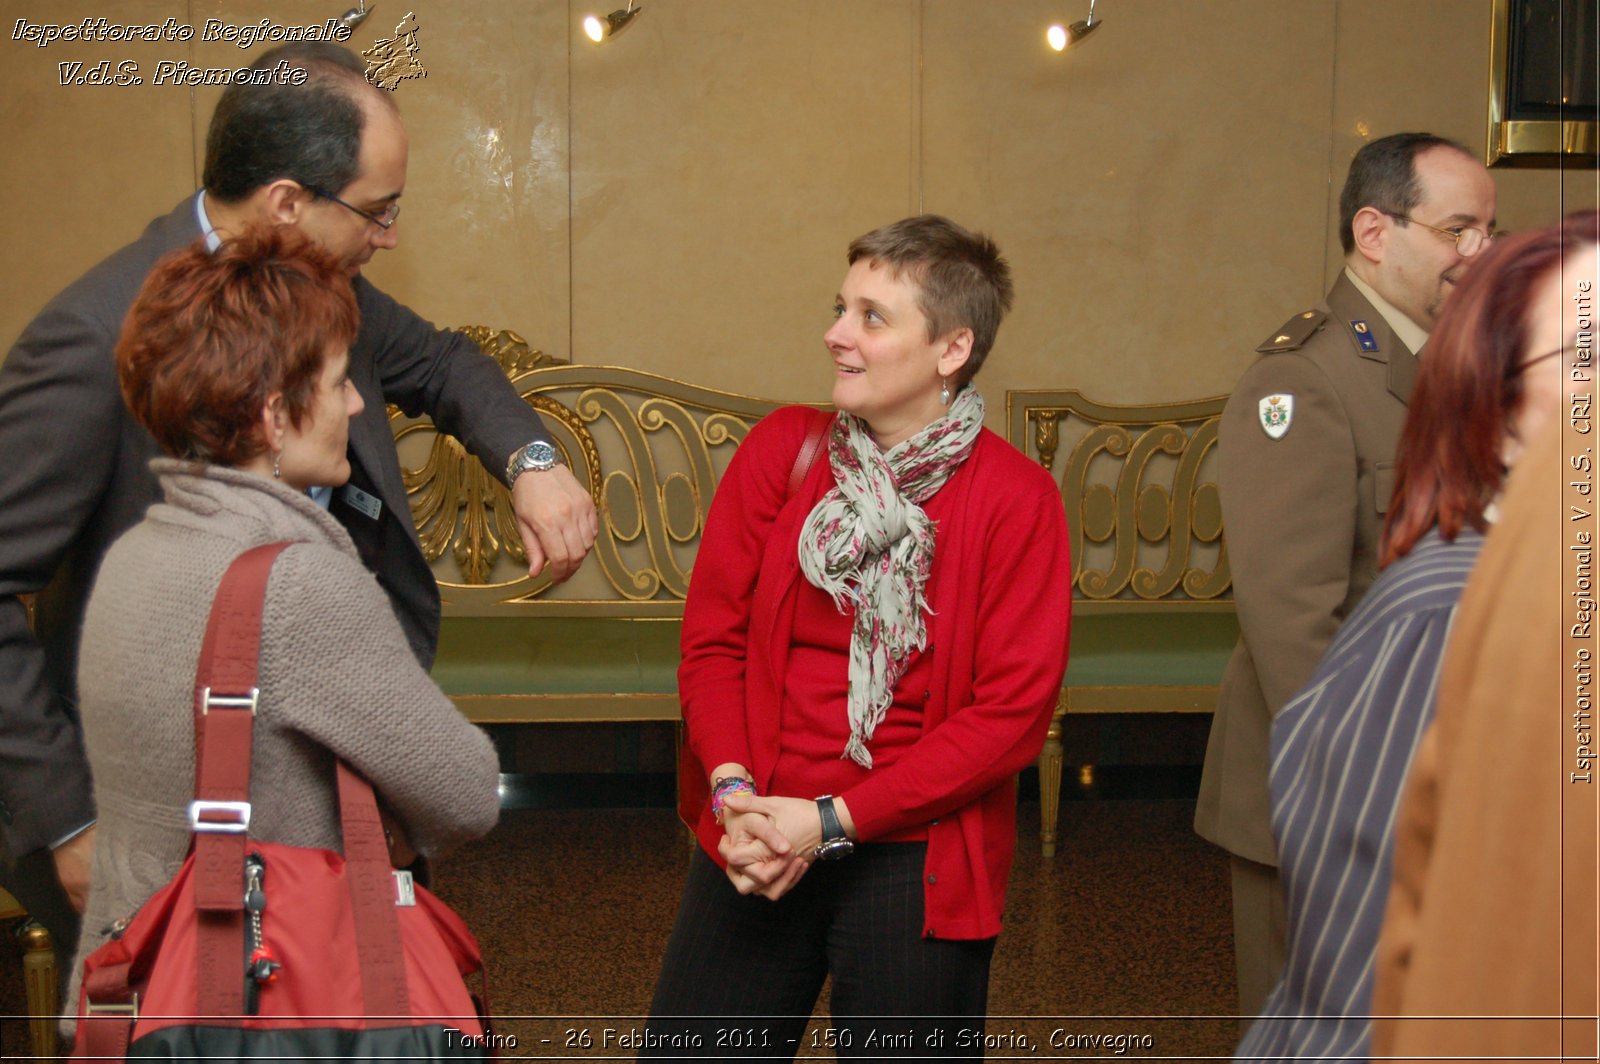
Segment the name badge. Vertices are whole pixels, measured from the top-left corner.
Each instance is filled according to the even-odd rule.
[[[342,497],[349,506],[365,515],[371,519],[376,520],[380,517],[383,505],[380,499],[352,485],[347,484],[342,490]]]

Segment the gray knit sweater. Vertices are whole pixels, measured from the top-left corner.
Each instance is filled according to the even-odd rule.
[[[402,822],[416,851],[432,857],[490,830],[498,819],[497,758],[487,735],[464,719],[417,663],[380,587],[361,564],[343,527],[302,493],[261,476],[160,458],[152,463],[165,497],[107,553],[87,608],[78,680],[80,708],[99,814],[88,907],[74,967],[102,943],[113,921],[130,915],[178,871],[190,842],[185,817],[194,779],[192,692],[201,640],[215,590],[232,559],[254,545],[291,539],[271,571],[264,608],[252,769],[252,837],[291,845],[339,849],[340,833],[334,781],[335,754],[370,780],[384,805]],[[76,981],[66,1015],[76,1013]]]

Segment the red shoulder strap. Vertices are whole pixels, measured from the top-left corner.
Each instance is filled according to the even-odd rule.
[[[376,800],[371,785],[341,760],[337,768],[346,882],[350,894],[366,1016],[409,1016],[410,1010],[399,921],[396,911],[396,884]]]
[[[197,666],[194,707],[196,755],[195,799],[189,815],[194,836],[197,942],[197,1015],[239,1017],[244,1009],[244,866],[250,811],[250,774],[262,615],[266,586],[273,563],[289,542],[253,547],[235,560],[224,575],[213,602]],[[347,875],[352,904],[367,1016],[404,1016],[409,1009],[392,874],[372,787],[342,762],[338,763],[338,785]],[[85,1018],[80,1024],[77,1053],[120,1058],[126,1051],[133,1023]],[[132,1000],[127,965],[101,970],[84,991],[95,1002],[126,1004]]]
[[[224,575],[213,602],[196,672],[194,710],[196,753],[195,799],[190,808],[190,826],[194,836],[198,982],[197,1015],[239,1016],[244,1009],[244,861],[249,823],[250,774],[262,611],[267,582],[274,560],[290,544],[282,542],[255,547],[238,556]]]
[[[196,680],[197,798],[191,818],[195,836],[199,1015],[241,1015],[244,1005],[244,870],[250,798],[250,771],[262,613],[266,584],[272,564],[287,542],[249,550],[234,562],[219,587],[204,640]],[[367,1016],[404,1016],[410,1013],[398,919],[395,910],[395,883],[374,793],[369,783],[340,761],[337,780],[347,884],[350,894]]]
[[[797,454],[788,482],[787,496],[791,497],[798,493],[817,458],[822,451],[827,432],[835,416],[829,411],[818,410]]]
[[[246,840],[250,823],[250,758],[256,710],[256,675],[261,647],[261,610],[272,565],[288,544],[279,542],[247,551],[235,560],[217,590],[195,674],[195,807],[190,819],[195,830],[195,906],[198,910],[198,1015],[239,1016],[245,1007],[245,964],[243,958]],[[395,884],[373,787],[339,761],[339,815],[344,843],[344,865],[362,971],[362,996],[367,1016],[410,1015],[398,918],[395,914]]]

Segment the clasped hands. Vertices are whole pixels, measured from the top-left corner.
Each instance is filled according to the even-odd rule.
[[[814,852],[823,839],[820,815],[816,802],[792,797],[760,797],[747,793],[733,793],[723,800],[723,824],[725,833],[718,846],[730,880],[741,894],[755,893],[774,901],[786,894],[804,875],[815,858]]]

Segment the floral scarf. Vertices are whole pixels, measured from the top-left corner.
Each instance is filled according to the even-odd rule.
[[[800,567],[811,584],[830,595],[842,613],[849,604],[855,608],[850,645],[847,706],[851,733],[843,755],[870,769],[873,763],[866,744],[884,718],[911,654],[926,647],[927,634],[923,613],[929,612],[924,593],[934,554],[935,526],[919,505],[936,493],[970,454],[983,424],[984,402],[976,391],[966,386],[943,416],[886,453],[879,450],[864,420],[840,411],[829,434],[829,459],[837,484],[815,506],[802,527],[798,546]]]

